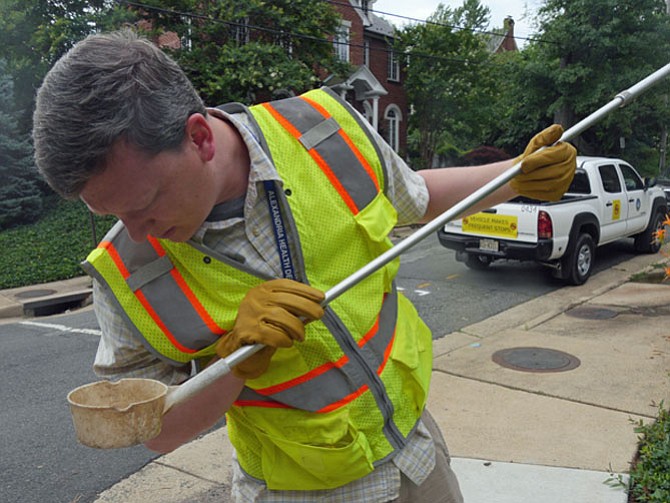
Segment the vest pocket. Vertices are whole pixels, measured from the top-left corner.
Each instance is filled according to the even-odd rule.
[[[403,394],[413,402],[416,408],[416,412],[420,415],[424,409],[427,399],[432,370],[432,338],[431,331],[419,317],[414,306],[400,293],[399,303],[398,325],[394,342],[390,357],[396,365],[399,373],[403,374],[402,383]]]
[[[373,456],[366,437],[351,425],[348,432],[337,444],[320,446],[296,443],[285,439],[257,432],[257,436],[262,446],[261,458],[263,477],[269,489],[274,490],[322,490],[336,488],[366,475],[374,469],[371,460]]]
[[[372,257],[377,257],[385,252],[393,246],[388,236],[397,222],[397,212],[391,203],[381,191],[373,200],[354,217],[359,229],[362,231],[366,238],[367,247],[370,252]],[[385,272],[384,282],[385,280],[386,291],[389,291],[391,283],[397,272],[399,265],[398,258],[387,265],[384,270]]]

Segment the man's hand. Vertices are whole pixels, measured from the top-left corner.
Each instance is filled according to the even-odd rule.
[[[217,354],[224,358],[244,345],[262,344],[266,346],[233,369],[233,373],[240,378],[249,379],[257,378],[265,372],[277,347],[291,347],[295,341],[304,341],[305,323],[322,318],[324,312],[320,303],[325,299],[324,293],[305,284],[286,279],[278,279],[269,281],[249,290],[240,305],[233,329],[222,337],[216,347]]]
[[[576,149],[567,142],[562,142],[552,146],[562,135],[563,129],[560,125],[554,124],[533,137],[522,155],[517,158],[515,164],[522,160],[522,172],[509,182],[514,191],[521,195],[540,200],[553,201],[558,201],[569,187],[574,175],[576,167]],[[537,152],[541,147],[545,147],[543,151]]]

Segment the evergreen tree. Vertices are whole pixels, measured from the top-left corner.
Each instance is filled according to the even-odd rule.
[[[12,81],[6,71],[6,63],[0,59],[0,179],[4,181],[0,186],[0,229],[34,221],[39,215],[41,208],[41,198],[37,180],[38,176],[32,161],[32,151],[27,136],[22,137],[18,131],[16,118],[13,112],[13,86]]]

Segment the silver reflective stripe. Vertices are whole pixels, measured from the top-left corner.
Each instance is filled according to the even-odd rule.
[[[245,387],[239,397],[237,402],[252,401],[258,404],[265,402],[268,407],[278,403],[294,408],[315,412],[332,406],[361,390],[363,386],[372,385],[361,378],[361,372],[355,360],[347,356],[347,362],[338,368],[334,364],[314,370],[293,380],[270,387],[255,390]],[[375,374],[385,361],[384,358],[395,333],[398,302],[396,290],[385,297],[379,316],[376,333],[360,347],[360,353],[368,366]],[[313,378],[308,376],[314,372]]]
[[[313,148],[325,162],[354,203],[359,211],[367,206],[377,195],[378,189],[359,159],[341,135],[332,133]],[[298,97],[271,102],[269,105],[273,108],[296,128],[303,135],[324,121],[323,115],[305,100]]]
[[[221,333],[214,333],[200,315],[183,292],[172,274],[161,274],[154,277],[152,281],[144,282],[138,291],[142,293],[157,316],[168,330],[171,336],[182,346],[194,351],[201,350],[217,341]],[[131,241],[125,229],[115,238],[113,243],[122,258],[131,257],[130,261],[124,262],[130,274],[129,280],[136,274],[142,275],[147,267],[151,270],[153,262],[159,264],[155,266],[157,273],[166,263],[170,263],[168,255],[160,256],[149,242],[136,243]]]
[[[127,278],[126,282],[133,292],[141,288],[147,284],[161,276],[170,272],[175,267],[167,255],[166,255],[141,267]]]
[[[305,149],[310,150],[315,147],[328,138],[339,131],[340,127],[338,123],[331,117],[319,123],[304,133],[299,139]]]

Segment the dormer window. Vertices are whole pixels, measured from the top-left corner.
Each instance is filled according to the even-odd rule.
[[[369,12],[369,8],[370,4],[369,0],[361,0],[361,8],[363,12],[363,13],[367,15]]]

